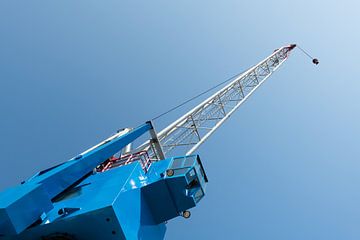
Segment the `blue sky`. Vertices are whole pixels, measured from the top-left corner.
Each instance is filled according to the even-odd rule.
[[[0,176],[0,189],[15,185],[38,171],[66,160],[108,136],[119,128],[136,126],[186,99],[247,68],[267,56],[276,48],[289,43],[297,43],[320,59],[320,65],[315,66],[298,50],[199,150],[210,181],[207,190],[207,196],[192,213],[190,220],[180,218],[170,221],[166,239],[252,239],[300,240],[307,239],[360,239],[359,143],[360,125],[359,89],[360,85],[357,73],[360,52],[358,26],[360,19],[358,14],[359,2],[347,0],[341,1],[287,1],[283,0],[263,1],[130,1],[109,0],[101,1],[86,0],[70,1],[23,1],[3,0],[0,4],[0,160],[3,170]],[[191,105],[155,123],[159,131],[187,110]]]

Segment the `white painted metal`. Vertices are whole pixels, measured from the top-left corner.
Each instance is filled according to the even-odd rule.
[[[153,147],[152,152],[152,153],[156,153],[153,155],[156,156],[157,159],[161,160],[165,159],[165,155],[164,155],[162,147],[158,138],[158,135],[153,127],[152,129],[151,127],[150,132],[151,138],[150,142]]]
[[[222,118],[205,136],[203,136],[201,140],[186,153],[186,155],[189,155],[195,152],[202,143],[212,134],[222,125],[224,121],[228,119],[233,113],[234,112],[248,99],[255,90],[259,88],[261,84],[263,84],[268,77],[272,74],[268,74],[261,82],[259,82],[257,86],[253,88],[249,94],[244,97],[241,101],[237,103],[235,107]],[[283,62],[283,61],[273,70],[274,72]]]
[[[123,149],[122,153],[123,155],[128,154],[131,152],[132,147],[132,143],[130,143]]]
[[[269,56],[237,77],[227,85],[188,112],[157,134],[157,136],[164,154],[171,152],[177,154],[192,154],[203,143],[248,99],[273,72],[277,70],[280,66],[287,58],[289,53],[296,45],[290,45],[281,48],[275,51]],[[139,147],[149,149],[149,142],[148,142]]]
[[[120,130],[115,134],[108,138],[104,140],[98,144],[88,149],[80,154],[82,156],[83,156],[89,152],[104,144],[105,144],[116,138],[120,137],[128,133],[133,129],[130,128],[125,128],[121,130]]]

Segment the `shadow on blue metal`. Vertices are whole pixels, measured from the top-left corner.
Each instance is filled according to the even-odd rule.
[[[181,215],[185,211],[197,205],[205,194],[205,186],[208,180],[198,155],[174,157],[152,162],[145,172],[141,162],[136,161],[102,172],[94,171],[97,167],[113,156],[127,145],[152,128],[151,123],[147,123],[126,134],[110,140],[86,153],[57,166],[39,173],[21,185],[0,193],[0,239],[19,239],[23,240],[48,239],[72,239],[81,240],[102,239],[106,240],[115,239],[163,239],[165,234],[167,221]]]

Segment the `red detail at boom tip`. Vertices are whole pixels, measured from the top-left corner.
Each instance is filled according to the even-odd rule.
[[[292,44],[291,45],[290,44],[288,48],[290,49],[288,50],[293,50],[296,46],[296,44]]]

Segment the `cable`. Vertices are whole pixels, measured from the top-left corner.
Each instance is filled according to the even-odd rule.
[[[208,89],[193,97],[185,101],[170,109],[164,112],[153,118],[152,117],[152,121],[153,121],[160,118],[165,115],[192,101],[209,92],[213,90],[226,83],[245,72],[245,71],[242,72],[237,74],[216,85]]]
[[[316,58],[314,58],[307,52],[298,45],[296,46],[306,55],[311,59],[312,59],[312,61],[315,65],[319,64],[319,60]]]
[[[314,58],[303,49],[298,45],[297,46],[298,48],[311,59],[312,59]]]
[[[216,85],[210,88],[191,98],[185,101],[166,111],[153,118],[152,117],[152,121],[156,120],[169,113],[179,108],[192,101],[209,92],[226,83],[245,72],[246,71],[244,71],[240,73],[235,75]],[[319,64],[319,60],[315,58],[314,58],[308,53],[298,45],[296,46],[306,55],[310,58],[315,65]]]

